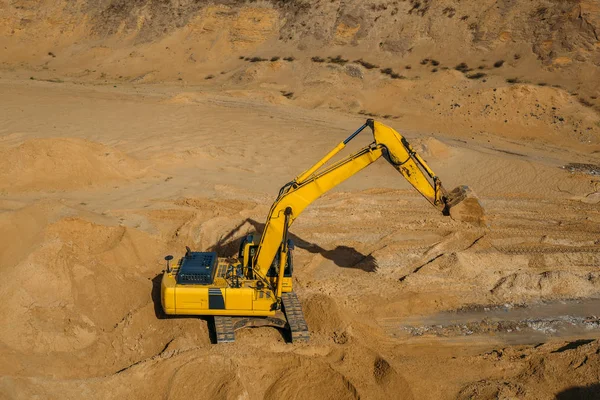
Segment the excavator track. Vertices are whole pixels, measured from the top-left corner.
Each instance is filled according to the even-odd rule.
[[[226,343],[231,343],[235,341],[235,333],[233,321],[232,317],[224,316],[214,316],[215,331],[216,341],[217,344]]]
[[[292,343],[299,342],[305,342],[309,341],[310,337],[307,324],[305,320],[300,302],[297,297],[296,293],[292,292],[282,294],[282,301],[284,310],[288,323],[291,334]]]

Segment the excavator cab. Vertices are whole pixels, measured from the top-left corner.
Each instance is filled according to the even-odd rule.
[[[293,257],[292,253],[294,249],[294,245],[292,240],[288,238],[288,248],[285,266],[284,272],[283,274],[284,278],[291,278],[293,271]],[[278,277],[278,271],[280,262],[279,257],[280,259],[279,252],[271,265],[271,267],[267,273],[267,277]]]
[[[241,242],[238,253],[238,259],[243,267],[243,268],[247,270],[247,275],[252,276],[253,262],[259,246],[255,241],[256,234],[251,234],[244,237]],[[284,273],[284,278],[291,278],[293,273],[293,251],[295,247],[292,239],[287,239],[288,248]],[[268,277],[277,277],[279,266],[279,253],[277,253],[266,275]]]

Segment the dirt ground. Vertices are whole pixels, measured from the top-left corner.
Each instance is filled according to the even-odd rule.
[[[594,2],[490,2],[488,9],[469,2],[330,2],[218,2],[214,3],[141,1],[61,2],[0,1],[0,271],[4,277],[0,282],[0,398],[251,399],[600,399],[600,66],[600,11]],[[208,319],[192,317],[169,318],[161,312],[159,293],[165,255],[182,256],[186,246],[233,256],[241,236],[260,230],[278,190],[363,124],[370,116],[400,131],[431,166],[448,189],[469,184],[485,206],[487,227],[475,227],[439,214],[383,158],[311,205],[290,228],[295,245],[295,289],[303,305],[312,340],[306,344],[291,344],[273,327],[240,330],[233,344],[211,345]],[[348,153],[373,141],[366,130],[349,146]],[[470,31],[468,46],[460,40]],[[407,30],[391,29],[394,22]],[[507,24],[495,23],[501,14]]]

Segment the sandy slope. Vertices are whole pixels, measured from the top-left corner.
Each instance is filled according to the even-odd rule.
[[[292,227],[296,245],[296,287],[305,309],[313,340],[308,345],[288,345],[277,331],[265,328],[238,332],[236,345],[211,346],[205,319],[164,317],[155,301],[164,254],[180,255],[184,245],[233,253],[236,244],[220,240],[233,230],[235,239],[251,230],[260,230],[276,189],[361,124],[361,119],[346,114],[293,107],[212,94],[184,94],[176,87],[96,87],[3,79],[1,107],[3,117],[0,168],[9,180],[2,190],[0,222],[0,265],[7,278],[0,286],[5,305],[0,312],[6,323],[0,331],[0,393],[6,398],[179,398],[199,396],[205,398],[478,398],[547,398],[565,390],[598,382],[598,342],[588,340],[570,345],[546,335],[544,346],[509,346],[495,333],[449,341],[433,336],[411,338],[401,327],[405,318],[478,305],[513,304],[597,296],[600,292],[598,232],[600,212],[589,196],[598,190],[596,177],[559,168],[570,162],[597,162],[597,156],[568,143],[559,150],[534,136],[528,143],[492,136],[471,139],[409,131],[405,133],[450,188],[460,182],[474,187],[488,210],[489,229],[472,228],[437,214],[383,160],[317,201]],[[370,142],[366,133],[353,148]],[[586,336],[598,336],[594,327]]]

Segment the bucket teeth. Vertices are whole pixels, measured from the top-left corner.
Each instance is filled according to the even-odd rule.
[[[224,343],[231,343],[235,341],[235,334],[233,322],[233,318],[226,316],[215,316],[214,319],[216,339],[217,344]]]
[[[307,324],[305,320],[300,302],[294,292],[290,292],[282,294],[282,301],[290,332],[291,332],[292,343],[299,342],[305,342],[309,341],[310,337]]]

